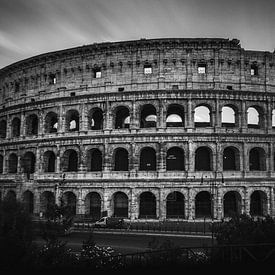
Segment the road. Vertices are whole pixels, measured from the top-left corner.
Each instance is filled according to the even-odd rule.
[[[155,238],[160,244],[168,240],[174,245],[184,247],[192,247],[211,246],[211,237],[191,236],[164,235],[159,235],[151,233],[141,233],[135,234],[129,233],[127,234],[119,232],[94,232],[93,235],[95,243],[100,246],[109,246],[113,248],[117,253],[125,254],[145,251],[148,247],[148,243]],[[66,237],[62,237],[59,239],[67,242],[67,246],[71,248],[73,252],[77,252],[81,250],[83,240],[88,240],[89,232],[74,232]],[[39,244],[43,244],[44,242],[41,238],[37,238],[36,241]]]

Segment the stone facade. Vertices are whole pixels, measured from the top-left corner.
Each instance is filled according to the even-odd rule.
[[[126,216],[133,220],[146,218],[163,219],[182,219],[191,220],[205,218],[221,219],[234,212],[251,214],[256,216],[267,215],[275,216],[274,194],[275,182],[274,144],[275,140],[274,116],[275,104],[275,53],[244,50],[236,39],[143,39],[138,41],[95,44],[40,55],[15,63],[0,70],[0,168],[1,198],[11,195],[23,200],[34,215],[44,211],[53,199],[58,203],[61,197],[72,206],[77,215],[98,216],[104,211],[111,215]],[[209,113],[209,118],[201,118],[197,111],[199,107],[205,107]],[[230,123],[223,117],[226,106],[233,114]],[[250,109],[256,113],[256,122],[250,122]]]

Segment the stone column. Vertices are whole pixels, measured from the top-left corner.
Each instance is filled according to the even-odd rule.
[[[136,193],[135,188],[131,188],[131,192],[130,207],[130,219],[133,220],[137,219],[138,217],[138,199],[136,194],[134,193]]]
[[[76,214],[80,216],[84,216],[85,214],[85,200],[82,188],[80,188],[78,192],[77,205]]]
[[[249,191],[245,186],[244,195],[244,214],[249,215],[250,213],[250,201],[249,192],[247,191]]]
[[[88,119],[87,112],[88,114],[87,105],[83,103],[81,106],[81,131],[87,131],[88,129]]]
[[[64,112],[63,107],[64,106],[60,105],[59,110],[58,126],[58,133],[64,133],[65,131],[65,116],[66,116]]]
[[[158,214],[157,216],[158,216],[160,221],[165,220],[166,216],[166,200],[164,192],[163,192],[160,187],[159,192],[159,200],[156,201],[158,201],[157,206],[158,206],[157,210]]]
[[[187,105],[187,111],[185,117],[185,124],[187,129],[191,129],[194,128],[194,112],[192,104],[192,99],[190,98],[192,97],[188,98]]]
[[[246,104],[244,100],[242,100],[242,104],[241,117],[241,126],[240,124],[242,132],[246,133],[247,131],[247,115]]]
[[[24,112],[21,112],[21,116],[20,123],[21,121],[20,126],[20,135],[21,137],[25,137],[26,135],[26,117]]]
[[[165,144],[163,143],[159,143],[159,159],[157,156],[158,166],[157,171],[162,172],[166,171],[166,166],[165,149]],[[158,154],[157,155],[158,157]]]

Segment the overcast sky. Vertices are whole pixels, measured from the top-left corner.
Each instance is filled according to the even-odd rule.
[[[243,48],[255,50],[273,51],[275,47],[275,0],[148,0],[0,0],[0,68],[15,62],[38,54],[99,42],[129,40],[144,38],[189,37],[204,37],[235,38],[239,39]]]

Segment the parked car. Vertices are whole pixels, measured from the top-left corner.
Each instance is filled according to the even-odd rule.
[[[123,228],[124,224],[124,222],[123,218],[113,217],[102,217],[100,220],[96,221],[93,225],[93,227],[98,228]]]

